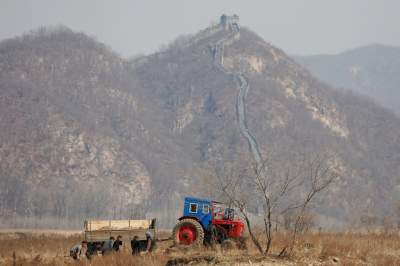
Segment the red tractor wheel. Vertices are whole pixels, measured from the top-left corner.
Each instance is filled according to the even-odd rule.
[[[175,226],[173,230],[172,236],[174,240],[174,243],[180,245],[202,245],[204,240],[204,232],[202,227],[199,222],[193,219],[182,219],[182,220],[178,222]]]

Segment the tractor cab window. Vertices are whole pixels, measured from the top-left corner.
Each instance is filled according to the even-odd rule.
[[[208,214],[209,212],[209,205],[205,204],[203,206],[203,212],[204,214]]]
[[[197,203],[190,203],[190,205],[189,212],[192,213],[197,213],[198,205]]]

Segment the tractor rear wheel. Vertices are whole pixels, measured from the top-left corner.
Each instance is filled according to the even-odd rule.
[[[174,241],[174,244],[179,245],[188,245],[186,246],[194,245],[199,246],[203,244],[204,240],[204,231],[200,223],[193,219],[181,219],[175,226],[173,230],[172,237]]]

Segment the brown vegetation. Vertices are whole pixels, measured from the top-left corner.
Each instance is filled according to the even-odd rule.
[[[261,167],[254,167],[254,174],[247,174],[231,175],[232,171],[228,172],[228,176],[221,178],[216,171],[219,182],[217,186],[231,204],[237,208],[240,214],[244,218],[251,239],[261,254],[268,254],[272,245],[277,226],[281,221],[283,216],[283,223],[286,227],[286,232],[291,232],[291,240],[283,249],[280,254],[292,254],[297,235],[308,230],[311,225],[312,221],[309,210],[309,206],[313,201],[315,196],[328,188],[339,175],[339,171],[330,165],[328,156],[319,154],[307,157],[303,156],[297,160],[291,161],[285,168],[277,167],[268,157]],[[261,216],[262,216],[264,231],[254,232],[255,221],[251,219],[248,209],[255,206],[258,207],[262,206]],[[260,241],[260,235],[266,237],[265,246],[263,248],[263,241]],[[303,194],[303,197],[294,197],[293,195]],[[242,187],[247,187],[247,191],[243,191]],[[290,215],[292,221],[287,221]],[[296,161],[300,162],[297,166]]]
[[[239,161],[248,161],[249,149],[238,128],[235,108],[237,97],[237,83],[214,68],[210,47],[226,36],[226,32],[194,36],[195,43],[182,38],[164,51],[132,61],[121,58],[106,47],[86,35],[63,28],[44,29],[0,43],[0,225],[4,227],[25,228],[78,228],[86,217],[140,218],[150,211],[162,227],[172,227],[180,212],[181,195],[194,191],[193,196],[204,197],[198,190],[200,176],[203,170],[221,162],[234,165]],[[364,214],[382,217],[392,212],[398,193],[400,141],[399,136],[400,120],[391,113],[369,101],[354,95],[339,93],[320,83],[279,49],[269,44],[247,29],[241,27],[240,38],[224,49],[224,65],[231,71],[239,71],[248,78],[249,89],[246,99],[246,115],[249,129],[256,139],[262,154],[275,150],[274,159],[285,163],[293,160],[284,156],[287,150],[306,153],[334,152],[338,155],[334,162],[344,170],[343,176],[319,203],[315,213],[324,215],[325,225],[334,224],[338,227],[354,224]]]
[[[275,244],[271,249],[270,256],[263,256],[259,255],[256,248],[249,242],[249,250],[243,251],[236,250],[224,252],[218,247],[214,249],[192,250],[167,249],[171,243],[167,242],[161,242],[158,249],[153,255],[144,255],[132,257],[129,246],[125,246],[123,251],[119,254],[110,255],[104,257],[100,256],[92,258],[91,265],[144,265],[160,266],[165,265],[210,265],[327,265],[400,265],[400,236],[396,234],[372,233],[365,234],[357,233],[323,233],[319,234],[309,233],[298,238],[295,250],[292,257],[278,258],[278,254],[291,238],[287,235],[280,233],[275,236]],[[78,234],[34,233],[7,233],[0,233],[0,265],[88,265],[87,261],[75,262],[68,255],[69,248],[82,239],[82,235]]]

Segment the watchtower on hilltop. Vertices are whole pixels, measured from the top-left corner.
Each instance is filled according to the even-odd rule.
[[[235,24],[238,25],[239,21],[239,16],[235,14],[232,16],[228,16],[224,14],[220,17],[220,24],[225,30],[229,30],[231,26]]]

